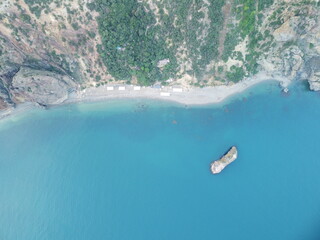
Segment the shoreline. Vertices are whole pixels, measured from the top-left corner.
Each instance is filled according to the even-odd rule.
[[[91,87],[75,93],[70,94],[69,98],[57,105],[72,103],[93,102],[115,99],[134,99],[138,98],[145,99],[162,100],[169,101],[191,106],[213,104],[219,103],[225,100],[229,97],[235,94],[240,93],[253,86],[262,82],[269,81],[278,81],[281,87],[286,88],[291,82],[291,80],[281,77],[273,77],[264,73],[260,73],[254,77],[246,79],[238,83],[228,86],[224,85],[220,86],[206,87],[201,88],[199,87],[193,87],[183,88],[180,86],[175,87],[167,86],[161,88],[143,87],[139,90],[134,90],[134,85],[105,85],[97,87]],[[107,89],[111,87],[115,88],[112,91]],[[120,91],[119,87],[121,87],[125,89]]]
[[[179,104],[191,106],[197,106],[220,103],[222,102],[231,96],[242,92],[257,84],[268,81],[278,81],[280,86],[278,87],[286,88],[291,82],[290,80],[283,77],[275,76],[271,76],[264,73],[260,73],[255,76],[229,86],[226,85],[200,88],[201,87],[192,87],[184,88],[180,86],[175,87],[167,86],[159,88],[149,87],[142,87],[138,90],[132,85],[105,85],[97,87],[93,87],[87,88],[81,91],[74,92],[69,94],[68,98],[61,100],[55,104],[49,106],[53,107],[77,103],[102,102],[107,100],[124,99],[150,99],[154,100],[175,102]],[[11,108],[0,111],[0,120],[6,119],[34,109],[45,108],[36,103],[26,102]]]

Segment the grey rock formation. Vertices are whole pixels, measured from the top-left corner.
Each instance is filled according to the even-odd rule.
[[[274,31],[273,35],[276,41],[281,42],[285,42],[290,41],[296,38],[297,34],[294,28],[295,25],[298,20],[297,18],[292,18],[283,23],[283,25]]]
[[[291,80],[298,79],[308,80],[311,90],[320,90],[320,81],[319,76],[320,68],[317,66],[320,65],[320,56],[319,58],[320,50],[320,21],[319,17],[316,17],[320,11],[316,8],[306,8],[304,13],[303,11],[300,16],[289,16],[283,24],[272,33],[275,40],[275,44],[266,54],[264,58],[260,59],[260,63],[263,70],[271,74],[287,78]]]
[[[23,67],[14,75],[12,82],[12,93],[17,101],[21,102],[25,102],[29,101],[36,102],[42,105],[48,105],[61,103],[63,101],[68,97],[68,93],[76,86],[69,78],[69,77],[47,71],[41,70],[36,70],[24,67]]]
[[[319,91],[320,89],[320,71],[315,73],[313,72],[309,78],[309,81],[310,89],[315,91]]]
[[[211,171],[213,174],[217,174],[221,172],[224,168],[237,159],[238,153],[237,149],[234,145],[222,158],[211,163],[211,168],[210,166]]]
[[[306,64],[306,70],[304,73],[305,76],[308,80],[309,81],[310,89],[316,91],[320,91],[320,57],[312,57]]]
[[[283,71],[283,75],[291,79],[295,78],[296,77],[298,72],[303,66],[303,57],[304,55],[302,51],[296,46],[292,46],[284,51],[282,55],[283,63],[283,68],[282,66]]]
[[[77,87],[77,85],[66,72],[65,72],[44,59],[35,59],[31,56],[27,55],[8,40],[2,37],[0,40],[2,50],[7,53],[0,55],[0,109],[4,109],[9,107],[13,107],[17,104],[27,102],[33,102],[42,105],[48,105],[60,103],[67,98],[69,92],[73,89]]]

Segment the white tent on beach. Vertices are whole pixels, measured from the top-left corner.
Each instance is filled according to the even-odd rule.
[[[176,87],[171,90],[174,92],[183,92],[183,89],[182,88],[178,88]]]

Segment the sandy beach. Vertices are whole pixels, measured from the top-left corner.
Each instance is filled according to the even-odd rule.
[[[91,102],[112,99],[141,98],[165,100],[168,101],[172,101],[183,104],[190,105],[201,105],[218,103],[235,94],[240,93],[256,84],[269,80],[278,81],[281,86],[285,88],[290,84],[290,80],[280,77],[274,77],[261,73],[254,77],[246,79],[238,83],[228,86],[222,86],[206,87],[202,88],[198,87],[194,87],[184,88],[179,86],[173,87],[173,86],[157,88],[151,87],[141,87],[141,88],[131,85],[125,85],[117,86],[105,85],[98,87],[93,87],[77,92],[70,94],[69,98],[62,103]]]
[[[222,86],[206,87],[202,88],[198,87],[189,87],[187,88],[179,86],[156,87],[141,87],[130,85],[106,85],[84,89],[85,90],[70,93],[68,97],[60,100],[53,106],[75,103],[104,101],[114,99],[134,99],[138,98],[145,99],[149,99],[171,101],[186,105],[202,105],[218,103],[235,94],[240,93],[249,88],[259,83],[272,80],[275,81],[279,81],[279,84],[284,88],[288,86],[291,81],[282,77],[271,76],[264,73],[260,73],[253,77],[244,80],[238,83],[228,86]],[[41,108],[43,107],[36,103],[24,103],[15,107],[0,111],[0,119],[6,118],[12,116],[37,108]]]

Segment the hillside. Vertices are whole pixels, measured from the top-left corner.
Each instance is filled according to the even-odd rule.
[[[198,87],[233,84],[260,72],[266,72],[272,76],[280,76],[292,79],[307,79],[312,90],[320,90],[320,2],[311,0],[187,0],[181,1],[157,0],[3,0],[0,4],[0,110],[19,103],[31,101],[44,105],[54,104],[64,100],[70,92],[93,86],[98,86],[110,83],[122,83],[144,85],[154,84],[192,86]]]

